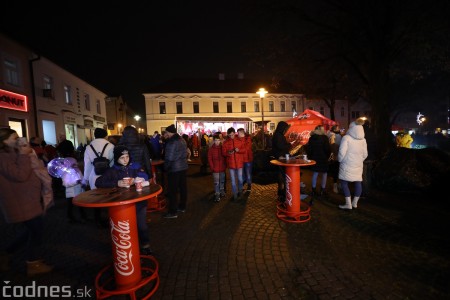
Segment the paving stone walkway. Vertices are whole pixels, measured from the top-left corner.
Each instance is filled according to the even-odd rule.
[[[450,299],[450,237],[448,230],[450,223],[450,208],[435,199],[421,199],[418,195],[400,196],[374,191],[360,201],[358,209],[350,211],[339,210],[337,205],[343,203],[343,196],[332,194],[315,201],[311,209],[311,221],[299,224],[284,223],[276,218],[276,184],[253,184],[251,192],[246,194],[245,200],[237,203],[229,201],[231,197],[229,183],[227,198],[217,203],[212,201],[212,175],[200,173],[200,165],[190,165],[188,180],[189,196],[187,211],[175,219],[164,219],[161,212],[150,213],[150,237],[159,265],[160,284],[152,299]],[[101,268],[111,262],[111,249],[108,229],[98,229],[93,223],[69,224],[66,219],[66,204],[64,199],[57,199],[56,204],[48,213],[46,238],[47,261],[56,266],[55,272],[31,278],[25,277],[25,267],[21,261],[24,253],[17,253],[12,260],[12,270],[1,274],[1,286],[25,286],[34,283],[38,285],[69,286],[73,291],[80,290],[93,290],[95,277]],[[0,227],[3,237],[0,242],[3,247],[7,239],[15,235],[19,229],[1,222]],[[311,171],[303,169],[302,180],[310,187]],[[91,291],[89,299],[94,299],[95,293]],[[110,299],[126,299],[124,296]]]

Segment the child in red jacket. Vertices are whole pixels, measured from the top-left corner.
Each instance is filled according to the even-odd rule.
[[[238,136],[243,142],[244,142],[246,150],[243,157],[244,166],[243,167],[243,184],[247,183],[247,191],[251,192],[252,178],[252,173],[253,157],[252,144],[252,140],[250,135],[246,133],[244,128],[240,128],[237,130]]]
[[[219,202],[221,197],[222,199],[225,195],[225,179],[226,163],[226,159],[223,155],[222,150],[222,146],[220,137],[217,133],[213,138],[213,144],[210,148],[208,152],[208,161],[211,171],[213,175],[215,196],[214,202]]]
[[[242,197],[243,183],[243,175],[244,155],[246,151],[244,142],[236,136],[235,128],[230,127],[227,131],[228,138],[224,142],[222,148],[222,152],[225,157],[226,155],[227,162],[227,166],[229,170],[232,190],[233,194],[233,201],[238,201]]]

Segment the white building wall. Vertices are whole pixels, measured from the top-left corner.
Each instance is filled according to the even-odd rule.
[[[61,133],[67,133],[67,127],[74,127],[74,135],[67,138],[73,141],[75,148],[81,143],[85,144],[93,138],[93,130],[98,127],[107,128],[106,108],[105,103],[106,94],[69,72],[43,57],[33,62],[33,71],[35,86],[35,91],[37,108],[38,130],[40,136],[45,140],[42,124],[42,120],[49,120],[55,122],[56,137]],[[44,96],[44,77],[46,76],[52,79],[52,90]],[[65,91],[64,86],[70,86],[70,91],[72,103],[66,103]],[[89,95],[90,109],[87,109],[85,103],[85,95]],[[100,104],[100,111],[97,111],[97,99]],[[45,141],[52,143],[55,141]]]
[[[19,136],[24,136],[29,138],[36,135],[35,121],[34,101],[32,95],[32,84],[29,66],[29,59],[34,56],[31,50],[16,42],[0,32],[0,88],[8,93],[14,93],[27,98],[27,111],[12,109],[7,103],[1,103],[0,108],[0,127],[6,127],[10,126],[10,121],[14,120],[21,123],[20,128],[13,128],[18,131]],[[16,68],[18,84],[9,83],[6,76],[5,60],[16,63],[17,69]],[[1,95],[3,98],[3,91]]]
[[[144,93],[146,112],[147,132],[151,133],[157,130],[160,132],[165,128],[175,122],[175,117],[187,117],[191,116],[196,117],[235,117],[250,118],[255,122],[260,122],[262,118],[261,105],[259,96],[255,93],[157,93]],[[302,106],[303,94],[272,94],[268,93],[264,99],[264,120],[269,122],[266,127],[269,132],[271,122],[274,129],[279,122],[292,118],[291,102],[294,101],[297,108],[297,112],[302,112],[303,109],[299,110]],[[177,114],[176,112],[176,102],[183,102],[183,114]],[[159,102],[165,102],[166,108],[166,114],[160,114]],[[199,102],[199,113],[193,113],[193,102]],[[213,113],[213,102],[219,102],[219,113]],[[281,113],[281,108],[280,101],[286,101],[286,111]],[[269,101],[274,101],[274,112],[269,112]],[[232,113],[227,113],[227,102],[232,102]],[[246,112],[241,112],[241,102],[246,102]],[[259,103],[259,111],[255,111],[254,106],[255,101]]]

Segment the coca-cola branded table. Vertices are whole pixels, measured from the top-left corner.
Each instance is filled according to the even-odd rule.
[[[134,186],[127,188],[101,188],[83,192],[74,198],[73,203],[78,206],[98,208],[107,207],[109,212],[109,218],[111,235],[113,259],[113,263],[102,269],[97,276],[95,284],[96,288],[97,299],[102,299],[110,297],[114,295],[121,295],[128,294],[132,299],[136,299],[136,292],[142,288],[145,290],[145,296],[140,299],[149,299],[159,287],[158,262],[153,256],[146,256],[140,255],[137,227],[135,203],[141,201],[156,197],[162,192],[162,186],[152,183],[149,186],[143,187],[142,191],[137,192]],[[113,270],[113,276],[111,276],[111,267]],[[147,262],[151,266],[146,266]],[[141,258],[143,263],[141,267]],[[149,285],[151,288],[148,292]]]
[[[157,196],[149,199],[148,201],[147,212],[152,212],[164,210],[166,206],[166,200],[163,194],[161,194]],[[159,164],[160,165],[164,164],[164,160],[153,160],[151,161],[152,171],[152,175],[153,175],[151,180],[154,184],[158,184],[156,179],[157,175],[156,168]]]
[[[293,157],[287,160],[285,159],[271,160],[270,163],[274,165],[285,167],[286,179],[285,187],[286,191],[286,201],[277,205],[277,218],[288,223],[302,223],[310,220],[310,208],[308,204],[304,202],[301,202],[300,189],[300,184],[301,180],[300,175],[300,166],[308,166],[316,164],[316,162],[312,160],[306,160]]]

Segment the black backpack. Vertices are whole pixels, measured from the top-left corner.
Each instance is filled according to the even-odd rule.
[[[102,175],[109,167],[110,162],[108,158],[104,157],[103,158],[103,154],[108,144],[109,143],[106,143],[103,148],[102,153],[101,151],[100,157],[94,147],[91,144],[90,146],[97,157],[94,159],[92,163],[94,167],[95,174],[98,175]]]

